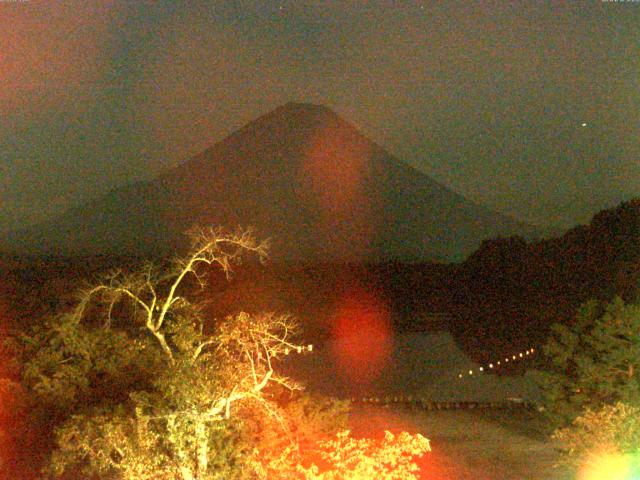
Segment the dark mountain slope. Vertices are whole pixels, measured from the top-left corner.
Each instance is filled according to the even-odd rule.
[[[334,261],[429,260],[459,260],[479,246],[481,240],[497,236],[534,234],[533,228],[474,204],[393,157],[327,108],[313,105],[289,103],[257,119],[197,156],[151,181],[118,189],[91,203],[38,226],[6,235],[0,245],[11,251],[60,254],[107,253],[145,254],[176,247],[181,241],[181,233],[194,224],[255,226],[259,236],[273,238],[272,258],[280,260]]]

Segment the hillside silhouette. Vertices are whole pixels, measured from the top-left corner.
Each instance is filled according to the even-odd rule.
[[[341,262],[422,261],[460,261],[479,246],[481,240],[503,235],[535,235],[534,228],[471,202],[399,160],[365,137],[354,127],[326,107],[307,104],[289,103],[253,121],[200,154],[151,181],[126,186],[40,225],[0,236],[0,249],[21,253],[65,255],[110,254],[151,254],[173,250],[181,244],[183,232],[193,225],[254,226],[259,237],[273,239],[272,258],[278,261]]]
[[[456,336],[470,343],[487,344],[496,338],[500,343],[524,346],[533,343],[542,343],[548,334],[549,326],[555,322],[570,322],[580,304],[591,298],[608,301],[617,295],[628,301],[637,300],[640,284],[640,199],[636,198],[595,214],[589,225],[577,226],[559,237],[532,242],[516,237],[488,240],[456,269],[451,280],[452,302],[448,308],[456,312],[460,319],[457,323]]]

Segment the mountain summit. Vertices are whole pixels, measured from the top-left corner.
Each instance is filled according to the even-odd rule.
[[[15,252],[69,255],[95,253],[148,253],[173,247],[183,242],[181,234],[193,224],[255,227],[258,236],[272,238],[272,258],[278,260],[331,261],[389,261],[460,260],[476,248],[483,239],[499,236],[532,234],[534,229],[469,201],[392,156],[326,107],[299,103],[289,103],[253,121],[198,155],[153,180],[120,188],[80,208],[72,209],[52,221],[6,235],[0,246]]]

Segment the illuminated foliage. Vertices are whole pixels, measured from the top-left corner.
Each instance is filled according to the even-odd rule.
[[[395,435],[387,431],[382,439],[353,438],[348,430],[339,432],[330,439],[318,441],[315,446],[301,456],[294,448],[287,448],[278,459],[273,460],[263,471],[264,478],[278,478],[286,480],[359,480],[363,479],[402,480],[418,479],[419,468],[414,459],[430,451],[429,441],[420,434],[410,434],[405,432]]]
[[[348,415],[350,408],[350,402],[316,395],[301,394],[297,393],[280,400],[278,404],[280,408],[277,420],[263,415],[256,415],[254,411],[243,410],[239,413],[242,418],[243,430],[247,447],[252,450],[252,464],[260,467],[267,464],[281,456],[283,451],[289,449],[300,454],[314,447],[318,441],[330,439],[337,431],[348,429]]]
[[[554,437],[560,444],[564,452],[564,461],[582,472],[585,478],[603,478],[594,476],[599,472],[607,473],[606,478],[625,480],[640,477],[640,412],[640,408],[618,402],[614,405],[607,405],[597,410],[587,408],[584,413],[575,419],[570,426],[555,431]],[[614,476],[612,469],[624,472]]]
[[[151,264],[133,273],[114,272],[103,282],[81,291],[76,308],[54,318],[28,341],[28,361],[24,370],[24,385],[37,397],[41,419],[46,417],[55,428],[55,443],[48,473],[57,477],[80,470],[89,475],[110,474],[126,480],[179,478],[204,480],[240,477],[247,450],[240,441],[242,422],[236,415],[240,408],[268,417],[279,418],[278,408],[268,393],[271,386],[292,390],[299,387],[291,380],[276,373],[273,365],[290,350],[301,352],[303,348],[293,341],[297,328],[291,317],[271,314],[252,315],[240,313],[219,321],[207,320],[186,279],[195,280],[195,286],[205,286],[205,266],[217,264],[227,275],[245,252],[253,252],[263,259],[267,245],[258,242],[246,231],[233,234],[210,230],[193,230],[191,250],[162,271]]]

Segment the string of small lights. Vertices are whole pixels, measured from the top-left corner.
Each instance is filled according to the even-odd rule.
[[[511,363],[525,359],[532,356],[536,351],[533,347],[522,352],[519,352],[510,356],[506,356],[502,359],[489,363],[476,369],[469,369],[468,371],[458,374],[458,378],[462,378],[465,376],[471,376],[477,374],[486,373],[487,371],[496,369],[511,362]]]
[[[310,344],[306,346],[293,346],[292,348],[286,347],[284,350],[284,355],[286,356],[292,353],[296,352],[300,354],[304,352],[312,352],[313,350],[313,346],[314,345]],[[275,353],[273,356],[276,357]]]

